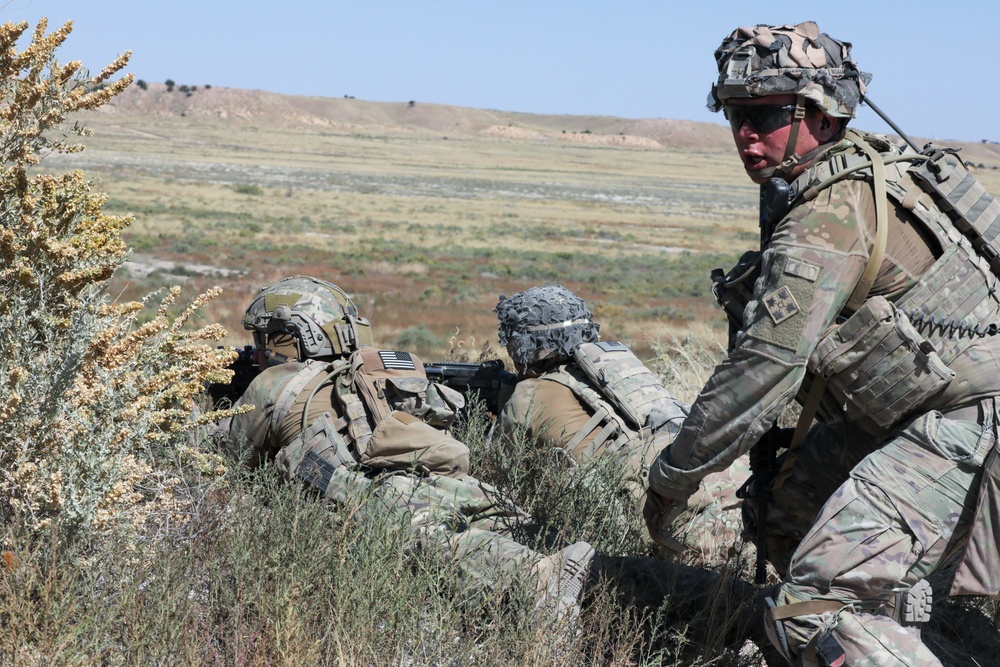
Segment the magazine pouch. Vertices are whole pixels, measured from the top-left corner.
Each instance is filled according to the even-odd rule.
[[[826,333],[808,361],[809,370],[827,380],[827,391],[842,407],[848,420],[860,420],[867,417],[887,429],[897,424],[946,387],[956,374],[943,363],[929,340],[921,336],[906,316],[884,297],[876,296],[867,299],[859,309],[844,322]]]

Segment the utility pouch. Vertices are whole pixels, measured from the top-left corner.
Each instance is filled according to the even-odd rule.
[[[808,369],[827,380],[827,391],[841,404],[847,419],[854,420],[868,417],[884,428],[892,427],[946,387],[956,374],[941,360],[930,341],[921,336],[905,315],[884,297],[876,296],[866,300],[861,307],[842,324],[827,332],[808,361]]]
[[[453,437],[446,431],[435,428],[414,415],[396,409],[388,414],[374,429],[365,449],[360,455],[361,464],[379,470],[415,470],[419,472],[456,476],[463,476],[469,472],[469,451],[467,446]]]
[[[345,440],[338,432],[330,413],[324,413],[316,419],[293,440],[279,451],[276,457],[276,464],[283,470],[285,478],[289,480],[296,477],[304,480],[324,493],[329,482],[329,470],[344,466],[354,467],[356,462]]]

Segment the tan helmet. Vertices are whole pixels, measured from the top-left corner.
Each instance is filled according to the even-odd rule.
[[[850,55],[851,43],[840,41],[820,32],[816,22],[804,22],[796,25],[757,25],[750,28],[740,27],[724,40],[715,53],[720,78],[712,87],[708,100],[708,109],[718,112],[728,99],[787,94],[795,94],[819,108],[829,117],[854,118],[858,103],[866,92],[866,86],[872,75],[860,71]]]
[[[344,291],[332,283],[307,276],[292,276],[262,288],[249,305],[242,321],[244,328],[252,331],[257,348],[266,351],[269,363],[274,364],[287,361],[346,356],[360,347],[374,344],[369,321],[358,315],[355,305]]]

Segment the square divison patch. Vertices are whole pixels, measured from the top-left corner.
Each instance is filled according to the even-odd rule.
[[[762,299],[764,306],[775,325],[779,324],[794,316],[799,312],[799,308],[794,296],[786,284],[766,295]]]
[[[765,279],[764,295],[760,297],[753,319],[748,325],[747,334],[751,337],[794,351],[802,345],[802,334],[815,294],[820,271],[820,266],[786,255],[777,255]]]

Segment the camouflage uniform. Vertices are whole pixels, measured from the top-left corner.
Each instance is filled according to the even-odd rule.
[[[623,344],[596,342],[598,325],[590,321],[590,312],[578,296],[558,285],[530,289],[501,300],[497,307],[503,339],[523,375],[497,418],[498,431],[509,436],[521,432],[540,445],[564,453],[569,467],[586,466],[599,458],[614,457],[623,465],[625,488],[639,506],[645,495],[646,477],[659,449],[651,446],[654,431],[672,437],[689,407],[671,396],[656,377]],[[740,508],[735,494],[750,474],[745,458],[728,470],[710,475],[701,484],[698,493],[690,499],[688,511],[677,518],[677,536],[701,563],[720,564],[727,560],[729,548],[740,539]],[[608,386],[614,386],[623,400],[613,404],[606,394]],[[545,315],[539,304],[568,304]],[[574,326],[584,329],[579,336],[572,334]],[[577,321],[577,325],[563,326],[564,321]],[[597,369],[588,373],[582,364]]]
[[[457,557],[470,581],[490,581],[502,571],[514,571],[523,560],[540,560],[540,555],[508,536],[514,527],[525,528],[531,520],[517,509],[499,501],[492,487],[460,472],[450,475],[440,473],[418,474],[413,472],[374,470],[357,462],[352,451],[352,460],[344,460],[326,470],[328,478],[318,485],[325,497],[341,503],[369,488],[381,498],[389,509],[400,514],[414,530],[415,546],[439,550],[450,558]],[[229,426],[229,442],[252,467],[275,458],[287,480],[314,481],[304,464],[291,467],[285,454],[301,433],[306,400],[316,385],[325,380],[321,373],[304,386],[283,418],[276,419],[275,404],[287,384],[309,370],[307,363],[289,362],[267,369],[256,377],[235,407],[254,405],[256,410],[233,417]],[[327,380],[312,397],[306,422],[312,424],[325,413],[338,417],[332,381]]]
[[[725,468],[757,442],[792,400],[806,401],[811,385],[823,388],[818,418],[799,447],[785,454],[766,518],[770,559],[785,576],[773,599],[779,607],[768,614],[775,643],[783,630],[791,657],[806,664],[893,665],[940,665],[920,640],[918,629],[899,623],[901,593],[926,588],[921,582],[963,547],[964,558],[951,593],[1000,593],[996,537],[987,525],[996,520],[996,467],[988,465],[990,485],[981,484],[986,457],[995,457],[996,396],[1000,394],[1000,337],[971,332],[969,323],[1000,324],[997,278],[942,215],[937,227],[923,223],[911,210],[920,193],[889,199],[885,254],[859,314],[870,310],[881,314],[868,322],[887,321],[904,328],[911,318],[930,324],[919,332],[925,340],[908,351],[919,360],[916,376],[929,377],[932,362],[941,362],[953,376],[897,418],[890,403],[878,408],[878,400],[901,398],[890,385],[863,401],[834,382],[845,367],[859,374],[888,352],[857,334],[851,341],[835,338],[858,320],[845,311],[877,245],[876,198],[872,167],[813,192],[808,189],[864,150],[862,143],[888,154],[898,153],[877,136],[849,134],[845,140],[824,148],[792,185],[795,198],[764,248],[743,323],[728,358],[719,365],[696,400],[676,439],[661,452],[650,473],[650,488],[662,498],[686,499],[705,475]],[[779,32],[791,37],[791,45],[826,46],[826,55],[834,52],[812,24],[738,30],[729,40],[767,48]],[[785,46],[770,46],[776,60],[789,56]],[[721,90],[728,54],[720,49]],[[910,620],[922,620],[918,609]]]

